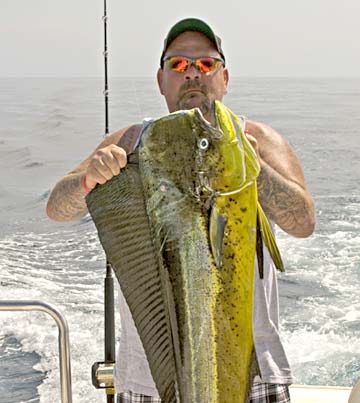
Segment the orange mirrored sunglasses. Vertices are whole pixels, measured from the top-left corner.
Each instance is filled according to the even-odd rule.
[[[223,60],[219,58],[213,57],[205,57],[193,58],[182,56],[166,56],[163,60],[168,66],[172,70],[178,72],[184,73],[193,65],[196,69],[202,73],[211,73],[217,70],[220,66],[224,64]]]

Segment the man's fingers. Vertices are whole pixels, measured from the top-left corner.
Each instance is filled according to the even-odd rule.
[[[257,147],[257,142],[256,138],[249,133],[250,132],[245,131],[245,134],[247,138],[251,144],[254,148]]]
[[[106,167],[110,169],[114,176],[119,174],[121,168],[125,167],[127,162],[127,158],[125,150],[115,145],[111,145],[103,149],[98,151],[98,158],[101,163]]]
[[[109,179],[113,176],[119,175],[120,171],[120,166],[117,159],[113,154],[114,153],[109,153],[102,156],[101,161],[103,165],[105,170],[111,175]]]
[[[116,158],[118,165],[120,168],[124,168],[126,166],[127,162],[127,155],[125,150],[124,149],[117,146],[112,151],[112,155]]]
[[[95,180],[104,178],[106,180],[104,181],[111,179],[114,175],[112,171],[108,165],[104,162],[105,158],[101,156],[101,158],[94,159],[90,162],[89,169],[89,175],[92,175]],[[104,183],[102,180],[101,182],[97,182],[102,184]]]
[[[92,189],[97,185],[95,184],[102,184],[106,183],[107,179],[100,173],[99,173],[95,167],[90,167],[90,165],[85,175],[86,184],[87,188]]]
[[[250,143],[254,149],[257,155],[258,155],[259,158],[260,156],[258,142],[256,138],[247,131],[245,131],[245,134]]]
[[[94,155],[89,163],[89,165],[86,174],[86,178],[87,182],[94,186],[96,183],[103,184],[114,176],[119,175],[121,168],[125,167],[127,162],[127,158],[125,150],[113,144],[112,144],[102,149],[99,149]]]

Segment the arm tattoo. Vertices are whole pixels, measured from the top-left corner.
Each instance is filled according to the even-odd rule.
[[[77,174],[73,174],[65,178],[56,185],[49,199],[47,210],[49,216],[54,219],[60,221],[68,221],[77,220],[86,215],[87,211],[86,203],[84,199],[85,193],[82,187],[81,179],[81,175]]]
[[[293,235],[300,235],[298,228],[303,228],[309,218],[309,205],[304,195],[304,190],[297,184],[286,179],[265,163],[261,163],[261,171],[257,181],[258,189],[259,201],[268,217],[278,225],[285,231]]]

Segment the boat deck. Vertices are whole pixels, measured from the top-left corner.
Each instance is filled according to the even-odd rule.
[[[294,403],[347,403],[351,392],[351,388],[343,387],[320,386],[316,386],[292,385],[290,388],[291,402]]]

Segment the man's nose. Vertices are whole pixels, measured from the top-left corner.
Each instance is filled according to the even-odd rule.
[[[186,69],[185,75],[185,79],[187,80],[196,79],[200,79],[200,73],[198,69],[196,68],[194,64],[191,64],[187,70]]]

